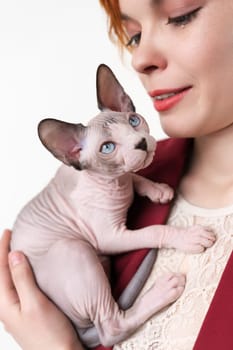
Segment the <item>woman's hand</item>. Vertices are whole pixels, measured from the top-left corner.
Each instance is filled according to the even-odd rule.
[[[11,233],[8,229],[3,233],[0,244],[0,318],[6,329],[14,338],[19,345],[24,350],[72,350],[80,350],[84,349],[81,345],[73,328],[69,320],[64,315],[40,290],[37,286],[30,266],[27,260],[23,254],[19,252],[9,252],[9,245]]]

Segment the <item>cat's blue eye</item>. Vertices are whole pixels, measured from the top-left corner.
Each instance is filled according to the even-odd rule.
[[[113,142],[107,142],[103,144],[102,145],[100,149],[100,152],[104,154],[108,154],[112,153],[115,149],[116,146],[115,145]]]
[[[129,122],[132,127],[137,127],[140,123],[140,118],[136,115],[131,115],[129,118]]]

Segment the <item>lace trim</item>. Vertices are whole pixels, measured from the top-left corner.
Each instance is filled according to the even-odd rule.
[[[215,292],[224,269],[233,247],[233,206],[217,210],[215,209],[204,209],[192,206],[179,196],[170,216],[168,223],[173,226],[186,227],[196,224],[204,225],[212,228],[217,236],[217,240],[213,247],[200,254],[196,254],[192,255],[179,252],[173,249],[168,250],[162,249],[159,251],[157,261],[142,293],[150,287],[159,276],[170,271],[175,272],[181,272],[186,274],[186,285],[185,290],[181,297],[173,304],[155,315],[139,329],[127,340],[115,346],[113,350],[191,350],[193,347],[202,323]]]

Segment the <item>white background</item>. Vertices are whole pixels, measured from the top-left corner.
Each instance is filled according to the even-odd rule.
[[[41,144],[37,135],[37,125],[40,120],[46,117],[53,117],[72,122],[82,122],[83,124],[98,113],[96,101],[95,76],[97,66],[101,63],[108,64],[133,100],[138,112],[145,116],[150,126],[152,134],[159,140],[165,136],[161,130],[157,116],[137,77],[131,69],[128,55],[122,62],[118,51],[108,39],[105,15],[96,0],[0,0],[0,148],[1,152],[0,195],[0,230],[11,227],[20,208],[46,184],[60,164]],[[19,348],[0,323],[0,350],[15,350]]]

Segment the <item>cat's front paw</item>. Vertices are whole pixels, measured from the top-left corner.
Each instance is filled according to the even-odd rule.
[[[216,240],[216,235],[211,229],[197,225],[192,227],[188,228],[187,237],[188,241],[189,241],[187,245],[187,251],[191,253],[202,253],[205,249],[209,248],[213,245]]]
[[[164,204],[170,202],[173,198],[174,194],[174,190],[168,185],[163,183],[154,183],[149,196],[150,200],[156,203],[159,203]]]
[[[186,279],[184,275],[179,273],[173,273],[171,272],[166,274],[159,277],[152,286],[151,289],[153,290],[155,299],[154,298],[154,302],[159,304],[159,309],[165,307],[179,298],[183,292],[185,287]]]
[[[202,253],[205,249],[209,248],[213,245],[216,240],[216,236],[214,232],[210,229],[206,227],[203,227],[199,225],[195,225],[197,226],[193,226],[186,229],[180,229],[180,232],[178,232],[174,235],[172,239],[173,241],[173,246],[178,249],[187,253],[191,253],[195,254],[198,253]]]

